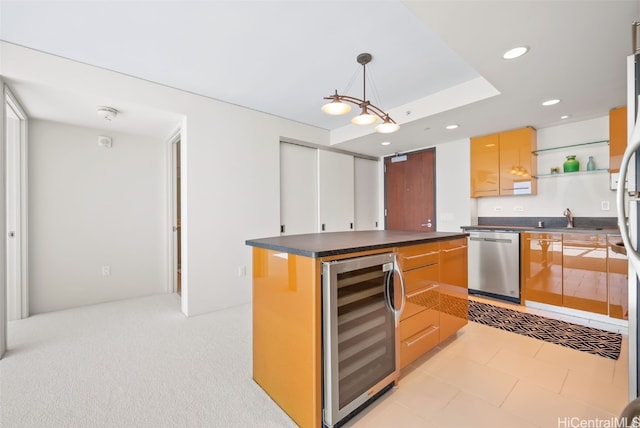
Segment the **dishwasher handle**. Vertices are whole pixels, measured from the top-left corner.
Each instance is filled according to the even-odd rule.
[[[504,243],[511,243],[514,242],[510,239],[498,238],[478,237],[470,237],[468,238],[472,241],[478,241]]]

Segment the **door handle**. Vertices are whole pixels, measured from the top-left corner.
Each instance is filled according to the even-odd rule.
[[[616,194],[616,201],[618,216],[618,224],[623,242],[627,252],[628,259],[637,274],[640,272],[640,254],[634,249],[629,236],[629,230],[626,219],[624,190],[624,185],[619,185]],[[640,147],[640,123],[637,122],[640,120],[640,109],[639,114],[636,120],[636,124],[632,132],[621,162],[619,174],[619,182],[624,183],[627,174],[628,168],[631,158]]]
[[[432,221],[433,220],[429,219],[428,218],[427,223],[425,223],[421,224],[421,227],[432,227]]]

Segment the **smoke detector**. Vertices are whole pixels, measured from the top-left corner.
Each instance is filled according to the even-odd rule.
[[[116,109],[110,107],[102,106],[97,108],[97,115],[102,118],[108,121],[111,121],[117,116],[118,112]]]

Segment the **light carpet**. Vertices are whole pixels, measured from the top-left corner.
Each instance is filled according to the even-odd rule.
[[[251,305],[245,305],[191,318],[184,317],[180,312],[179,295],[166,294],[36,315],[24,320],[10,322],[8,328],[8,352],[0,362],[0,427],[296,427],[293,422],[252,379],[251,330]]]

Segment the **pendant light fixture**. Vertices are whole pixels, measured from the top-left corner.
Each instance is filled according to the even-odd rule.
[[[378,124],[374,129],[380,133],[391,133],[398,130],[399,126],[388,114],[378,107],[370,103],[366,98],[366,66],[372,59],[372,55],[368,53],[363,53],[357,56],[357,62],[363,66],[363,99],[338,94],[337,89],[332,96],[323,97],[327,100],[331,100],[330,102],[322,106],[322,111],[327,114],[334,115],[342,115],[351,112],[351,107],[347,102],[357,105],[361,110],[359,115],[352,118],[352,123],[359,125],[369,125],[374,123],[381,119],[382,123]]]

